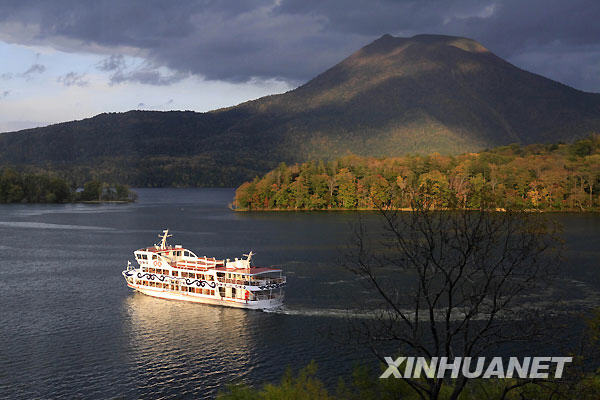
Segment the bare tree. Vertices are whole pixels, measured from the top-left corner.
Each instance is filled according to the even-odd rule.
[[[352,248],[345,267],[362,278],[374,295],[369,299],[377,299],[369,307],[372,318],[351,319],[349,338],[361,345],[368,345],[382,361],[386,351],[393,347],[405,355],[426,357],[477,357],[486,355],[503,344],[536,339],[543,332],[530,316],[537,311],[528,301],[544,287],[555,274],[561,247],[556,228],[540,213],[471,211],[467,210],[433,211],[424,200],[415,200],[412,212],[402,212],[386,208],[380,210],[386,229],[373,234],[363,222],[356,229]],[[457,399],[468,383],[468,379],[460,375],[450,383],[442,378],[406,379],[406,383],[423,399],[438,399],[444,385],[450,385],[451,399]],[[507,386],[504,395],[514,388]]]

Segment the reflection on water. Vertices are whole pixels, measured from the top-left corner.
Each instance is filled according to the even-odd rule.
[[[332,368],[339,359],[347,361],[346,370],[350,369],[362,355],[338,353],[319,333],[339,321],[333,310],[317,311],[316,315],[307,309],[299,309],[299,313],[284,311],[276,313],[269,313],[159,299],[138,293],[134,293],[123,301],[127,323],[123,324],[122,336],[128,338],[128,364],[135,367],[129,373],[137,396],[175,398],[189,395],[195,398],[211,397],[227,383],[242,381],[259,384],[267,380],[278,380],[286,366],[297,368],[305,365],[312,359],[317,360],[324,370]]]
[[[196,397],[206,395],[206,390],[217,389],[219,384],[233,377],[242,379],[253,371],[253,355],[256,351],[256,342],[249,326],[248,311],[158,299],[136,293],[124,300],[124,306],[130,323],[123,326],[124,335],[128,337],[130,344],[130,354],[134,364],[143,366],[144,381],[150,382],[148,386],[140,387],[141,395],[152,393],[161,396],[171,394],[175,388],[170,385],[164,386],[160,384],[166,379],[173,383],[180,394],[192,394]],[[208,375],[212,377],[211,382],[207,382]],[[155,388],[152,382],[159,383]],[[218,380],[219,376],[228,378]]]
[[[353,213],[234,213],[226,208],[234,193],[229,189],[164,190],[139,190],[139,203],[116,205],[0,205],[0,323],[0,398],[147,398],[211,397],[228,382],[243,380],[252,384],[279,380],[286,366],[301,367],[313,359],[319,364],[319,378],[334,386],[338,376],[351,370],[354,364],[373,362],[371,357],[350,348],[337,347],[322,333],[343,323],[349,309],[354,313],[367,302],[360,281],[339,268],[339,252],[357,215]],[[285,308],[275,314],[157,299],[134,292],[126,287],[121,274],[133,251],[157,240],[156,235],[167,226],[175,235],[174,240],[202,255],[230,258],[254,249],[258,265],[283,265],[288,279]],[[568,250],[563,268],[564,278],[558,290],[568,293],[572,300],[564,309],[577,310],[598,306],[600,282],[598,236],[600,232],[600,216],[596,214],[558,214],[553,217],[564,223]],[[539,305],[554,310],[553,292]],[[376,215],[365,212],[363,219],[374,223]]]

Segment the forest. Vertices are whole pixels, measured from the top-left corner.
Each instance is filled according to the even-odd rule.
[[[313,161],[289,166],[283,163],[262,177],[243,184],[237,188],[232,206],[237,210],[368,210],[382,207],[409,208],[416,198],[425,199],[430,207],[437,209],[456,208],[479,209],[483,207],[530,209],[545,211],[579,211],[598,210],[600,186],[600,135],[596,134],[572,143],[534,144],[524,146],[513,144],[475,153],[468,153],[456,156],[445,156],[438,153],[391,158],[362,157],[351,155],[329,162]]]
[[[119,184],[111,184],[95,180],[86,182],[81,189],[61,178],[51,174],[37,173],[22,173],[9,168],[2,168],[0,172],[0,203],[56,203],[79,202],[106,202],[110,201],[125,202],[135,201],[137,195],[126,186]]]

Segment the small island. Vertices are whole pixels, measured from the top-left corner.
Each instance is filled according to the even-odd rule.
[[[498,211],[507,208],[543,211],[598,211],[600,204],[597,197],[600,192],[600,135],[593,135],[573,143],[535,144],[524,146],[513,144],[479,152],[454,156],[435,153],[426,156],[416,155],[393,158],[381,158],[349,156],[329,162],[313,161],[289,166],[282,164],[262,177],[241,185],[236,191],[233,208],[239,211],[264,210],[278,211],[291,210],[375,210],[383,205],[397,209],[409,209],[414,198],[427,198],[434,209],[460,208],[467,209],[479,209],[485,205],[493,204]]]
[[[0,172],[0,204],[13,203],[62,203],[75,202],[94,203],[115,202],[119,203],[134,202],[138,197],[127,185],[113,184],[96,180],[85,182],[82,188],[78,188],[76,184],[71,184],[63,178],[47,173],[31,173],[19,172],[10,168],[2,168]]]

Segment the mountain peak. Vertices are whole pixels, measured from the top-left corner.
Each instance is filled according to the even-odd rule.
[[[187,185],[236,185],[273,168],[280,162],[292,162],[339,157],[349,153],[367,156],[398,156],[408,153],[461,153],[516,142],[525,143],[567,141],[600,130],[600,95],[581,92],[518,68],[496,56],[475,40],[461,37],[437,35],[418,35],[411,37],[397,37],[385,34],[299,88],[208,113],[158,112],[135,111],[119,114],[105,114],[95,118],[0,135],[0,164],[35,165],[80,177],[100,173],[136,186]]]
[[[489,50],[475,40],[463,37],[435,34],[420,34],[409,37],[396,37],[386,33],[358,51],[367,54],[371,54],[391,52],[399,47],[411,44],[425,46],[452,46],[471,53],[489,53]]]
[[[400,46],[408,40],[407,38],[395,37],[389,34],[384,34],[379,38],[375,40],[369,44],[360,49],[357,53],[373,54],[378,53],[386,53],[392,51],[397,47]]]

